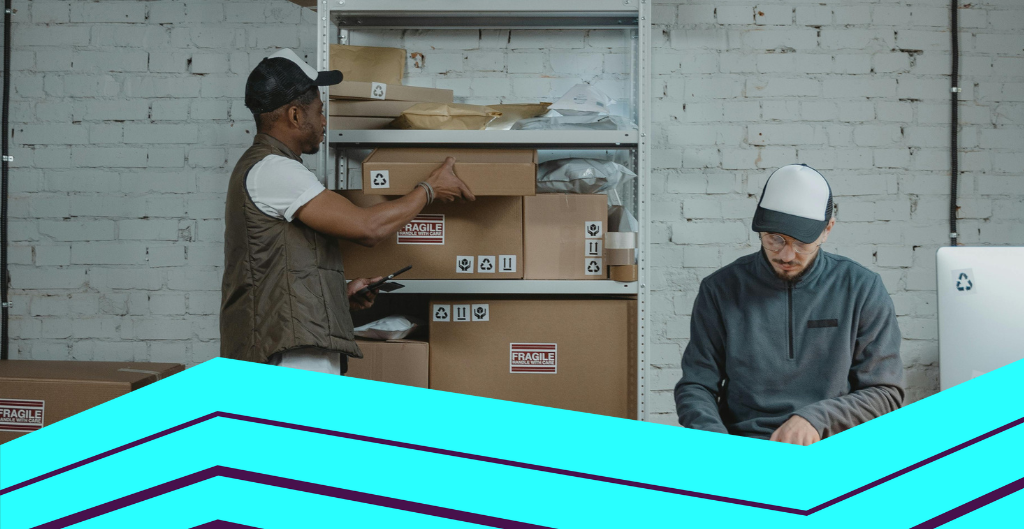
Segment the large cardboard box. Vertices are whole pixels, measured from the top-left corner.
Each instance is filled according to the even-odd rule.
[[[4,360],[0,362],[0,443],[6,442],[81,412],[183,370],[184,365],[170,363]]]
[[[430,387],[434,389],[625,418],[636,418],[636,301],[627,299],[563,298],[478,298],[438,297],[431,301],[430,343]]]
[[[438,202],[426,207],[414,220],[372,249],[346,241],[341,241],[342,255],[347,278],[385,276],[410,264],[413,268],[395,279],[400,282],[404,279],[523,279],[522,197],[481,197],[472,202],[446,204]],[[361,207],[368,207],[392,199],[376,195],[368,195],[357,190],[343,191],[342,195]]]
[[[352,99],[361,100],[402,101],[445,103],[452,103],[454,99],[453,90],[405,86],[398,84],[386,84],[371,82],[344,81],[329,88],[330,99]]]
[[[346,376],[425,388],[428,388],[429,348],[426,342],[407,340],[390,340],[386,341],[356,340],[365,357],[361,359],[349,358]]]
[[[607,223],[607,195],[559,194],[540,194],[535,196],[524,197],[524,278],[544,280],[565,279],[607,279],[603,254],[603,238]]]
[[[424,181],[450,156],[456,159],[454,171],[475,196],[528,196],[536,194],[536,182],[537,151],[518,149],[401,148],[378,148],[362,162],[363,180],[363,191],[368,194],[381,195],[404,195],[412,191],[418,183]]]

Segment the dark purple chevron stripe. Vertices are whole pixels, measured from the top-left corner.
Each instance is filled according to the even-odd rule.
[[[1024,477],[957,507],[918,525],[915,526],[911,529],[931,529],[938,527],[987,505],[999,500],[1024,488]]]
[[[33,529],[60,529],[98,517],[161,495],[166,494],[215,477],[225,477],[238,480],[378,506],[490,527],[514,529],[550,529],[543,526],[464,511],[324,485],[222,466],[216,466],[79,512],[38,526]],[[247,527],[235,524],[214,527],[234,528]],[[199,527],[209,527],[208,523]]]
[[[254,526],[252,526],[234,523],[222,520],[216,520],[191,528],[192,529],[261,529]]]
[[[933,456],[897,471],[810,509],[798,509],[663,486],[545,466],[397,441],[343,432],[226,412],[215,412],[147,437],[1,490],[0,495],[5,494],[62,473],[205,421],[218,417],[377,444],[519,468],[673,494],[799,515],[809,515],[885,483],[902,475],[952,454],[1023,423],[1024,417],[1008,423]]]

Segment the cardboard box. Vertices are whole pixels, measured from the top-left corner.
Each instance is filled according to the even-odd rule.
[[[428,102],[445,103],[453,103],[453,90],[415,87],[392,84],[350,81],[344,81],[329,88],[330,99],[347,99]]]
[[[365,357],[361,359],[349,358],[347,376],[351,377],[426,388],[428,388],[429,348],[426,342],[407,340],[390,340],[386,341],[356,340]]]
[[[418,102],[398,101],[357,101],[335,100],[329,102],[329,116],[379,117],[387,117],[396,118],[401,115],[403,111],[419,103]]]
[[[431,301],[430,344],[430,388],[439,390],[625,418],[636,418],[636,301],[625,299],[565,298],[489,298],[436,297]]]
[[[535,194],[537,155],[536,150],[432,148],[378,148],[362,162],[363,180],[363,191],[368,194],[383,195],[404,195],[412,191],[418,183],[425,180],[450,156],[456,159],[454,171],[476,196],[530,196]]]
[[[606,279],[603,243],[604,232],[607,222],[607,195],[556,194],[541,194],[524,198],[524,279]]]
[[[342,72],[345,81],[371,82],[382,83],[392,85],[401,85],[406,63],[406,50],[400,48],[359,46],[331,44],[329,50],[330,70],[337,70]]]
[[[329,116],[329,128],[332,130],[368,130],[383,129],[388,127],[394,119],[389,117],[361,117],[339,116]]]
[[[481,197],[472,202],[446,204],[438,202],[426,207],[414,221],[372,249],[347,241],[340,241],[346,276],[351,279],[386,275],[410,264],[414,267],[394,280],[400,282],[404,279],[523,279],[522,197]],[[342,195],[361,207],[368,207],[391,199],[386,197],[365,194],[357,190],[343,191]]]
[[[6,442],[76,414],[184,370],[184,365],[171,363],[50,361],[22,360],[2,360],[0,364],[0,443]]]

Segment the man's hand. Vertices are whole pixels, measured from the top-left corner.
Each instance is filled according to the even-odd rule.
[[[797,415],[793,415],[775,431],[770,437],[770,441],[780,442],[807,446],[821,440],[820,436],[815,428],[805,419]]]
[[[433,188],[435,195],[435,200],[443,202],[452,202],[459,198],[471,201],[475,200],[475,196],[470,191],[463,181],[456,176],[453,170],[455,159],[449,156],[442,166],[432,172],[431,176],[425,181]]]
[[[364,310],[372,306],[378,292],[371,291],[367,294],[363,295],[357,292],[374,282],[379,281],[384,277],[369,278],[362,278],[355,279],[349,282],[347,287],[350,309],[352,311]]]

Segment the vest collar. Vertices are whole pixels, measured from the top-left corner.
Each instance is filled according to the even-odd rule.
[[[301,157],[295,153],[282,142],[266,133],[257,133],[254,139],[254,144],[263,144],[268,145],[282,152],[288,158],[301,162]]]

